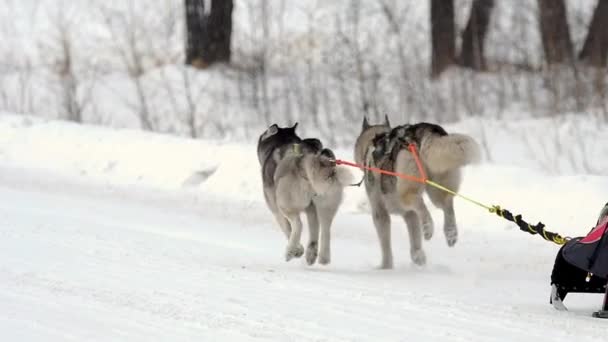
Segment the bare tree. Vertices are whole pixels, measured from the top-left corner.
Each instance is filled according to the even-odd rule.
[[[566,5],[564,0],[538,0],[540,30],[545,58],[547,64],[571,63],[573,60],[573,49],[567,17]]]
[[[431,24],[432,56],[431,75],[433,78],[439,76],[444,70],[455,62],[455,31],[454,4],[454,0],[431,0]]]
[[[399,88],[400,93],[399,98],[399,108],[406,108],[408,99],[411,95],[406,86],[408,75],[407,69],[408,59],[406,56],[406,49],[403,43],[402,36],[401,27],[399,23],[400,19],[395,12],[395,4],[394,0],[390,3],[386,0],[381,0],[380,5],[387,21],[390,29],[395,36],[397,49],[396,55],[398,57],[400,69]]]
[[[60,80],[63,109],[66,113],[68,120],[76,122],[82,122],[82,115],[83,109],[77,98],[77,88],[78,84],[74,68],[74,63],[73,48],[69,32],[69,26],[64,19],[58,19],[57,25],[58,33],[59,52],[55,67]]]
[[[194,66],[198,68],[205,68],[216,62],[229,62],[231,54],[230,46],[232,30],[232,20],[233,0],[211,0],[211,5],[207,14],[205,4],[205,0],[185,0],[186,30],[186,63]]]
[[[487,66],[484,54],[484,45],[485,37],[487,33],[492,10],[494,6],[494,0],[474,0],[471,10],[469,19],[465,29],[462,34],[462,46],[459,58],[460,65],[477,70],[486,70]]]
[[[115,48],[120,56],[125,67],[126,68],[135,88],[137,103],[130,104],[137,112],[141,122],[142,129],[150,131],[154,130],[150,108],[149,100],[145,90],[145,85],[142,77],[146,70],[144,64],[145,57],[140,47],[140,35],[138,31],[140,28],[136,22],[136,14],[133,5],[133,1],[128,1],[129,6],[127,13],[117,12],[113,13],[106,9],[102,10],[106,24],[113,40],[116,44]]]
[[[579,59],[586,61],[590,64],[597,67],[606,67],[608,58],[608,30],[605,26],[608,21],[608,0],[599,0],[593,16],[584,45],[579,55]]]
[[[59,115],[67,120],[81,123],[83,120],[83,113],[88,105],[90,104],[97,71],[95,66],[89,64],[85,69],[89,73],[79,72],[76,68],[76,49],[74,46],[74,30],[75,24],[69,19],[68,8],[63,0],[57,3],[56,11],[52,15],[54,30],[52,38],[43,42],[40,47],[46,51],[51,60],[51,64],[50,68],[52,72],[53,80],[57,85],[58,97],[60,100]],[[87,75],[89,78],[88,82],[82,82]]]

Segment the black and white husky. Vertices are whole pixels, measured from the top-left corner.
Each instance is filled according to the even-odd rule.
[[[263,189],[266,202],[288,240],[285,256],[286,261],[304,255],[304,249],[300,242],[302,230],[301,212],[306,214],[309,226],[309,241],[306,250],[306,260],[309,265],[314,264],[318,258],[320,264],[330,264],[330,227],[342,200],[344,187],[352,182],[348,171],[336,165],[334,153],[328,149],[324,148],[318,139],[301,139],[295,132],[297,125],[283,129],[275,124],[269,127],[258,139],[258,156],[262,171]]]
[[[424,170],[428,178],[457,192],[461,182],[461,167],[476,162],[480,159],[480,148],[473,138],[462,134],[449,134],[440,126],[428,123],[422,123],[403,125],[392,128],[386,118],[383,124],[371,125],[364,119],[361,132],[355,143],[355,159],[357,163],[410,175],[418,175],[418,169],[414,159],[407,147],[409,143],[414,143],[417,147]],[[409,232],[411,258],[415,264],[421,265],[426,263],[426,256],[422,248],[422,235],[427,240],[432,237],[434,229],[433,220],[423,200],[423,192],[426,191],[434,205],[442,209],[444,213],[444,231],[448,246],[452,246],[456,243],[458,235],[452,195],[419,182],[366,171],[364,181],[371,208],[373,221],[377,231],[382,253],[381,268],[393,268],[393,259],[391,245],[390,214],[400,215],[405,221]]]

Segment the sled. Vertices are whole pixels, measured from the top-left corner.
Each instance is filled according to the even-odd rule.
[[[604,293],[604,298],[601,310],[593,312],[593,317],[602,318],[608,318],[608,215],[601,217],[596,226],[587,236],[578,238],[570,239],[559,251],[555,261],[553,272],[551,276],[552,286],[550,301],[557,310],[566,310],[563,300],[568,293]]]

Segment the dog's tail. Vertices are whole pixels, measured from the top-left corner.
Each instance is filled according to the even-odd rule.
[[[470,164],[478,163],[481,158],[481,149],[478,143],[472,137],[462,134],[448,134],[450,135],[440,136],[435,135],[427,138],[422,142],[421,151],[421,157],[428,168],[430,172],[439,174]]]
[[[354,177],[350,171],[350,170],[343,166],[336,166],[335,175],[336,179],[341,186],[344,187],[349,186],[354,183]]]
[[[327,149],[323,149],[319,155],[311,156],[306,165],[305,169],[314,191],[318,194],[325,194],[330,191],[335,191],[352,184],[354,178],[349,170],[342,166],[336,165],[335,156],[331,150]]]
[[[349,186],[355,181],[351,171],[342,166],[333,165],[335,166],[322,166],[322,169],[313,171],[309,173],[312,188],[317,194],[322,195],[337,191],[341,192],[343,188]]]

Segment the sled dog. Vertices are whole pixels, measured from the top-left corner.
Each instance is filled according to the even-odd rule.
[[[304,255],[304,249],[300,242],[302,229],[301,212],[306,214],[309,227],[309,240],[306,250],[306,261],[310,266],[318,260],[320,264],[330,264],[330,227],[342,200],[344,187],[352,181],[349,171],[336,165],[334,153],[323,146],[319,139],[300,139],[295,132],[297,125],[283,129],[275,124],[269,127],[258,139],[258,156],[262,170],[263,190],[266,202],[288,240],[285,256],[286,261]]]
[[[418,175],[418,169],[414,159],[407,147],[410,142],[416,145],[423,168],[428,178],[457,192],[461,182],[461,167],[476,162],[480,159],[480,148],[473,138],[462,134],[448,134],[441,126],[429,123],[407,124],[391,128],[387,117],[383,124],[370,125],[365,117],[355,145],[355,160],[365,165],[411,175]],[[432,237],[434,230],[433,220],[423,200],[423,191],[427,193],[434,205],[442,209],[444,214],[444,231],[448,246],[453,246],[457,241],[458,233],[453,204],[453,196],[440,190],[418,182],[372,172],[366,170],[364,178],[366,191],[370,204],[373,220],[380,243],[382,258],[380,267],[386,269],[393,268],[393,260],[391,243],[390,214],[402,216],[407,225],[410,241],[410,255],[415,264],[422,265],[426,263],[426,256],[422,248],[422,233],[427,241]]]

